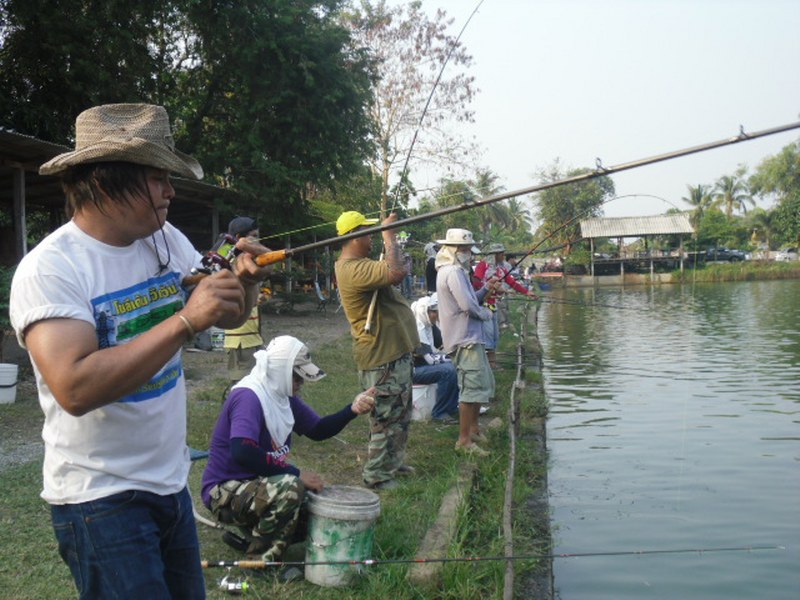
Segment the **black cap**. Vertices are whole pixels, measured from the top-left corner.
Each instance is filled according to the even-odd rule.
[[[258,228],[256,222],[253,218],[241,216],[238,216],[231,220],[228,229],[228,234],[237,237],[246,235],[249,232]]]

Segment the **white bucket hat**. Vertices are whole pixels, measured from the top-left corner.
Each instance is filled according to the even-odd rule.
[[[203,176],[202,167],[194,158],[175,150],[167,112],[162,106],[143,104],[109,104],[94,107],[82,112],[76,119],[76,142],[74,151],[62,154],[41,165],[39,173],[43,175],[55,175],[81,164],[116,161],[133,163],[166,170],[181,176],[200,180]]]
[[[475,245],[472,232],[465,229],[452,228],[447,230],[445,239],[436,241],[436,243],[445,246],[470,246],[473,253],[479,253],[479,249]]]

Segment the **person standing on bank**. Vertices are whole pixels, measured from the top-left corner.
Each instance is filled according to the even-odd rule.
[[[60,555],[70,570],[81,598],[204,598],[205,586],[187,478],[190,462],[186,439],[186,391],[180,349],[195,333],[211,326],[234,327],[243,323],[253,306],[262,272],[253,259],[264,247],[242,241],[233,271],[223,270],[201,279],[188,299],[181,282],[202,260],[185,236],[165,220],[175,192],[168,174],[201,180],[202,168],[194,159],[175,150],[165,108],[143,104],[117,104],[91,107],[76,118],[76,150],[55,157],[39,168],[42,175],[60,175],[72,218],[23,258],[12,281],[10,315],[19,343],[28,349],[34,368],[44,417],[43,436],[45,447],[42,496],[49,504]]]
[[[472,255],[476,250],[472,233],[465,229],[448,229],[444,240],[437,241],[441,246],[436,258],[439,314],[444,350],[450,356],[458,373],[459,391],[459,438],[455,445],[457,451],[484,457],[489,453],[477,444],[487,442],[479,427],[480,406],[488,403],[494,395],[495,381],[486,356],[482,324],[492,318],[492,312],[480,304],[485,296],[499,285],[497,279],[491,278],[486,285],[476,292],[470,282],[469,274]]]
[[[264,348],[264,341],[261,335],[261,324],[259,307],[255,304],[246,322],[239,328],[224,331],[224,347],[228,360],[228,376],[233,384],[249,373],[255,365],[255,360],[254,356],[257,350]],[[238,216],[231,220],[228,229],[228,234],[237,240],[244,238],[257,243],[260,235],[256,221],[250,217],[244,216]]]
[[[492,313],[492,319],[483,322],[484,337],[489,363],[492,369],[497,369],[496,354],[496,349],[499,342],[500,322],[498,315],[498,310],[502,310],[500,303],[503,294],[512,289],[519,293],[538,300],[538,295],[531,292],[511,275],[511,265],[505,261],[505,246],[501,243],[493,243],[486,250],[486,258],[478,262],[473,271],[473,285],[475,289],[482,289],[491,278],[499,280],[500,284],[495,291],[487,295],[485,299],[485,305]]]
[[[372,489],[389,489],[396,487],[395,474],[414,471],[404,462],[411,414],[412,390],[412,352],[419,342],[414,316],[402,295],[395,288],[406,275],[400,247],[393,230],[384,230],[382,234],[385,256],[384,261],[368,258],[372,248],[372,237],[366,235],[346,241],[335,265],[335,270],[342,306],[351,326],[354,356],[362,389],[376,388],[376,405],[370,416],[371,425],[367,459],[363,469],[363,482]],[[343,235],[377,223],[377,219],[368,219],[358,211],[346,211],[337,219],[337,234]],[[382,223],[387,226],[398,218],[393,212]]]

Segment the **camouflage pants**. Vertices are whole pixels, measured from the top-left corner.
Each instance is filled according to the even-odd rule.
[[[265,561],[277,561],[293,538],[300,516],[300,510],[303,503],[305,488],[297,476],[285,474],[244,481],[232,480],[211,489],[211,511],[220,522],[236,525],[252,540],[248,553],[259,552]]]
[[[375,386],[377,390],[375,407],[370,415],[370,437],[368,445],[368,457],[363,470],[363,478],[366,484],[372,484],[393,479],[396,471],[404,462],[411,413],[413,360],[410,353],[376,369],[359,371],[360,382],[363,389]]]

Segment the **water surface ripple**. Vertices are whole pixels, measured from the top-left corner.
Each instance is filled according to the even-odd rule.
[[[557,559],[554,564],[555,586],[562,600],[714,599],[747,598],[783,600],[800,596],[800,280],[650,287],[567,290],[562,297],[577,304],[544,303],[539,330],[545,357],[545,384],[550,404],[548,432],[550,501],[556,554],[775,545],[787,547],[777,551],[672,554]]]

